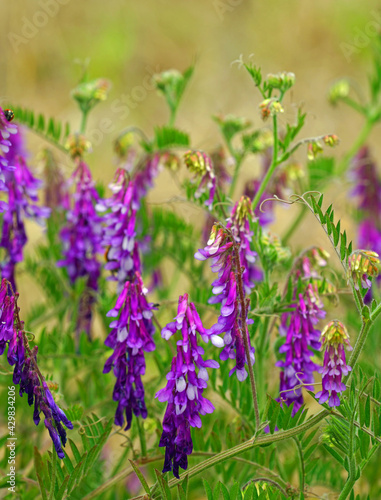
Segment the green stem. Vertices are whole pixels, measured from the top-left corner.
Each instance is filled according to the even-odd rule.
[[[275,114],[273,117],[273,134],[274,138],[273,151],[273,155],[272,162],[265,176],[262,181],[260,186],[253,200],[252,205],[253,211],[255,211],[260,201],[261,197],[265,190],[275,170],[278,165],[278,142],[277,121],[277,117]]]
[[[354,142],[352,146],[343,158],[339,163],[336,169],[337,176],[341,176],[346,170],[350,161],[357,152],[365,143],[373,127],[374,123],[374,119],[367,116],[367,119],[357,138]]]
[[[366,342],[369,331],[373,323],[370,319],[369,321],[363,322],[359,335],[356,341],[354,349],[348,362],[349,366],[351,366],[352,370],[350,373],[353,373],[354,368],[357,362],[363,348]],[[348,380],[350,375],[347,375],[343,380],[344,384]]]
[[[337,500],[345,500],[352,490],[354,485],[356,481],[356,460],[354,444],[355,437],[354,428],[354,419],[357,407],[356,405],[352,413],[350,424],[348,454],[349,468],[347,481],[344,486],[343,490]]]
[[[301,493],[304,493],[305,485],[305,468],[303,451],[299,440],[298,437],[294,437],[293,439],[296,444],[298,450],[300,461],[300,475],[299,473],[300,479],[300,489]]]
[[[373,323],[381,312],[381,302],[380,302],[371,314],[370,318]]]
[[[291,237],[302,221],[307,213],[308,213],[306,208],[307,207],[303,206],[300,211],[299,213],[290,226],[285,234],[282,239],[282,244],[286,246],[288,242]]]
[[[142,458],[145,458],[147,455],[146,441],[144,429],[144,423],[140,424],[139,419],[138,417],[136,420],[136,421],[138,429],[139,438],[141,447],[141,454]]]
[[[86,127],[89,110],[88,108],[86,109],[82,109],[82,115],[80,127],[80,132],[81,134],[85,134]]]
[[[254,372],[250,355],[250,349],[248,339],[246,320],[247,311],[242,278],[242,271],[239,254],[238,246],[235,241],[233,235],[231,235],[234,251],[236,266],[236,272],[239,296],[239,298],[241,305],[241,320],[242,328],[241,332],[244,345],[250,380],[253,399],[254,411],[255,415],[256,431],[259,431],[260,421],[257,393]]]
[[[300,434],[315,426],[330,414],[328,410],[322,410],[310,419],[297,427],[283,431],[279,431],[273,434],[262,435],[249,440],[234,447],[228,450],[223,451],[208,459],[196,465],[189,469],[181,475],[180,479],[173,479],[169,482],[169,486],[173,487],[181,483],[187,474],[190,478],[216,465],[243,453],[255,447],[285,440]],[[139,498],[144,498],[142,497],[137,497],[136,500]]]
[[[233,151],[232,150],[231,145],[230,147],[228,146],[229,151],[232,155],[235,161],[235,167],[232,180],[229,191],[229,197],[232,198],[233,196],[236,185],[238,179],[239,173],[243,158],[243,156],[239,156]]]

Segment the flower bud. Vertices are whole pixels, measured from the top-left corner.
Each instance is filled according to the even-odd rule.
[[[336,105],[339,100],[348,96],[349,94],[350,86],[348,80],[344,79],[342,79],[333,84],[329,91],[329,95],[328,97],[331,104]]]
[[[350,347],[349,336],[346,328],[344,324],[338,320],[331,320],[325,327],[322,331],[320,340],[323,346],[332,346],[336,348],[340,344],[345,344]]]
[[[90,109],[95,106],[98,102],[106,100],[109,91],[111,87],[111,82],[103,78],[93,80],[89,81],[80,83],[71,93],[72,97],[77,101],[82,109]]]
[[[319,142],[317,141],[313,141],[308,143],[307,152],[307,159],[311,161],[315,159],[318,154],[323,152],[323,148]]]
[[[330,147],[333,147],[339,144],[340,141],[337,135],[333,134],[329,135],[327,135],[323,137],[323,139],[324,143]]]
[[[284,113],[284,108],[278,100],[274,98],[270,98],[265,100],[259,105],[259,107],[261,111],[262,119],[265,120],[270,116],[274,116],[280,113]]]
[[[65,149],[67,149],[72,159],[79,157],[83,157],[84,153],[91,151],[91,143],[87,140],[85,136],[77,133],[68,136],[65,145]]]
[[[359,290],[359,283],[360,281],[363,288],[370,288],[371,282],[367,277],[376,277],[379,272],[377,265],[380,264],[379,256],[376,252],[365,250],[356,250],[348,257],[348,268],[347,275],[348,279],[352,277],[356,289]]]
[[[275,89],[279,89],[282,93],[286,91],[294,85],[295,81],[295,74],[291,72],[282,72],[275,74],[268,74],[266,80],[267,86]]]

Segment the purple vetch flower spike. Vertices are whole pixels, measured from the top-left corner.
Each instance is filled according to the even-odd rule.
[[[5,172],[10,172],[14,170],[15,166],[11,163],[9,163],[9,158],[7,158],[11,145],[11,135],[17,133],[17,127],[15,124],[11,124],[7,119],[2,108],[0,106],[0,191],[7,191],[7,187],[5,183]],[[5,203],[1,201],[0,208],[1,212],[5,207]]]
[[[177,353],[172,360],[171,369],[167,376],[167,383],[165,387],[157,392],[155,396],[161,402],[168,402],[163,422],[163,432],[159,443],[159,447],[166,447],[163,472],[172,471],[175,477],[179,478],[179,468],[186,470],[188,466],[188,456],[192,453],[193,447],[190,430],[191,427],[201,428],[202,424],[200,416],[213,412],[214,408],[213,404],[203,396],[203,391],[207,387],[208,375],[207,368],[218,368],[219,364],[213,360],[204,361],[202,357],[204,350],[197,344],[197,332],[206,342],[208,337],[193,303],[188,304],[188,294],[179,297],[178,313],[174,321],[166,326],[162,331],[162,337],[167,339],[177,331],[181,331],[182,339],[177,342]]]
[[[294,311],[285,313],[282,316],[279,330],[281,335],[285,337],[285,343],[280,347],[279,352],[285,355],[285,359],[277,362],[276,365],[282,369],[280,376],[280,401],[284,401],[288,406],[294,402],[293,415],[295,414],[303,403],[302,391],[301,387],[295,388],[302,383],[306,389],[313,390],[314,377],[313,372],[318,370],[318,367],[311,359],[314,354],[313,350],[319,350],[321,345],[319,340],[320,338],[320,331],[314,327],[320,319],[324,318],[326,313],[323,309],[323,305],[318,295],[317,286],[309,284],[304,294],[300,293]]]
[[[376,221],[380,230],[381,219],[381,180],[377,172],[377,168],[375,163],[371,158],[368,147],[364,146],[359,151],[355,157],[353,158],[352,167],[349,174],[350,179],[355,183],[355,188],[351,191],[351,195],[359,198],[359,208],[361,212],[366,214],[366,218],[370,217]]]
[[[18,294],[9,296],[7,288],[9,283],[3,278],[0,289],[0,311],[1,315],[0,344],[2,355],[6,343],[8,343],[7,361],[13,367],[13,383],[19,386],[19,396],[26,394],[29,406],[34,405],[33,418],[35,425],[39,424],[41,410],[45,417],[45,425],[49,432],[59,458],[65,458],[62,448],[66,443],[66,431],[63,426],[64,425],[69,429],[73,429],[73,425],[59,406],[55,402],[48,385],[41,374],[37,364],[37,357],[38,347],[30,348],[24,329],[23,323],[20,319],[17,304]]]
[[[261,276],[261,273],[258,268],[254,265],[257,255],[250,247],[254,233],[250,229],[250,220],[254,220],[254,214],[251,207],[251,201],[247,196],[242,196],[239,202],[235,204],[229,219],[228,219],[226,227],[230,229],[235,239],[240,245],[240,249],[239,253],[241,264],[244,269],[242,274],[242,278],[246,295],[250,294],[252,289],[255,287],[255,282],[259,280]]]
[[[329,407],[336,407],[340,405],[339,395],[346,390],[346,386],[342,381],[342,375],[346,376],[352,368],[346,364],[346,359],[344,347],[348,350],[352,350],[349,339],[348,333],[344,325],[339,320],[333,320],[323,329],[321,336],[322,346],[325,347],[324,364],[320,369],[322,376],[322,390],[315,394],[321,405],[328,400]]]
[[[68,211],[66,215],[67,223],[60,233],[63,243],[63,259],[56,263],[60,267],[66,266],[71,283],[74,284],[78,278],[87,277],[87,292],[81,297],[80,314],[77,324],[77,337],[83,327],[90,339],[90,331],[92,308],[98,289],[98,282],[101,266],[97,258],[97,254],[102,252],[101,242],[102,238],[102,221],[95,208],[96,204],[99,203],[99,196],[96,190],[89,168],[85,162],[77,159],[77,166],[69,181],[70,184],[75,183],[74,204]]]
[[[126,281],[134,276],[135,272],[141,272],[141,266],[137,243],[135,239],[136,235],[136,217],[139,204],[136,198],[136,186],[134,181],[129,181],[127,172],[123,168],[119,168],[116,173],[114,181],[109,187],[113,193],[112,197],[108,199],[100,201],[97,205],[97,210],[102,211],[111,210],[104,217],[106,224],[103,236],[102,245],[107,248],[105,269],[110,271],[114,274],[110,278],[118,282],[118,293],[120,293]]]
[[[23,261],[23,249],[27,241],[24,222],[25,218],[32,218],[42,226],[45,220],[50,214],[50,209],[37,205],[38,197],[37,193],[42,184],[42,182],[34,177],[26,162],[26,154],[23,147],[23,140],[19,126],[15,126],[13,133],[8,139],[9,147],[7,152],[4,157],[13,167],[11,171],[4,172],[4,180],[8,197],[8,202],[6,210],[4,211],[2,233],[0,243],[0,247],[6,248],[6,256],[1,267],[2,277],[8,279],[12,284],[14,291],[16,288],[14,275],[16,263]]]
[[[185,163],[189,170],[194,174],[197,179],[201,178],[200,182],[194,197],[198,198],[205,192],[209,192],[209,197],[205,204],[211,211],[216,191],[216,178],[210,157],[201,151],[189,151],[184,156]]]
[[[145,363],[144,352],[150,352],[156,348],[153,340],[154,328],[152,320],[154,305],[146,301],[145,290],[140,274],[136,273],[134,279],[126,282],[124,287],[116,302],[115,307],[108,312],[107,316],[117,318],[110,323],[111,331],[105,342],[106,346],[115,350],[104,365],[103,373],[108,373],[112,367],[116,380],[112,398],[118,402],[115,418],[115,425],[123,426],[125,412],[127,424],[125,430],[131,428],[132,414],[146,418],[147,412],[144,397],[144,389],[141,379],[145,372]]]
[[[220,360],[235,359],[237,365],[230,371],[230,375],[236,372],[238,380],[243,381],[247,376],[245,365],[247,361],[244,346],[241,306],[238,296],[237,269],[241,272],[240,256],[238,251],[238,262],[235,261],[237,256],[233,249],[234,242],[230,240],[225,230],[214,225],[212,229],[211,235],[206,248],[198,250],[195,255],[195,259],[202,260],[212,258],[211,270],[218,273],[218,278],[212,282],[214,296],[208,300],[211,304],[221,303],[220,315],[216,324],[211,327],[207,332],[216,346],[220,347],[220,335],[224,334],[223,345],[225,346],[220,356]],[[251,364],[255,363],[254,348],[251,344],[247,328],[246,333],[249,347]],[[250,303],[246,301],[245,306],[246,314]],[[254,321],[248,320],[246,316],[246,326]]]
[[[352,278],[353,280],[355,289],[359,291],[359,284],[361,284],[362,288],[371,288],[371,282],[369,277],[377,277],[379,272],[378,267],[380,260],[379,256],[376,252],[365,250],[356,250],[348,257],[348,262],[347,279]]]

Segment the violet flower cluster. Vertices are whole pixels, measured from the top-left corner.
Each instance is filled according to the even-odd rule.
[[[49,432],[59,458],[65,458],[62,448],[66,443],[66,431],[63,426],[73,430],[73,425],[55,402],[47,384],[43,379],[37,364],[37,346],[30,350],[22,325],[18,319],[18,310],[13,295],[8,295],[8,280],[2,279],[0,290],[0,312],[1,316],[0,337],[0,355],[4,352],[7,343],[8,345],[7,358],[10,366],[14,366],[13,377],[13,383],[19,386],[19,395],[27,394],[28,402],[30,406],[34,404],[33,418],[35,425],[39,425],[41,410],[45,416],[44,423]],[[16,322],[14,320],[16,312]]]
[[[0,191],[7,191],[7,187],[5,183],[5,173],[13,171],[15,167],[11,164],[9,164],[9,159],[7,156],[8,153],[12,144],[10,140],[12,134],[17,133],[16,125],[10,123],[6,117],[2,108],[0,106]],[[0,204],[0,211],[3,211],[6,206],[5,202],[1,201]]]
[[[346,390],[346,386],[342,381],[342,375],[346,376],[352,368],[346,364],[345,346],[347,350],[352,350],[349,340],[349,336],[345,327],[339,320],[333,320],[323,329],[321,336],[322,346],[325,347],[324,364],[320,369],[322,376],[322,390],[315,394],[321,405],[327,401],[330,407],[336,407],[340,405],[340,400],[339,395]]]
[[[236,242],[240,245],[239,255],[242,268],[243,266],[242,278],[245,291],[246,294],[250,294],[256,283],[262,279],[262,273],[255,265],[257,254],[250,248],[254,232],[250,230],[250,220],[253,220],[254,216],[251,206],[251,201],[247,196],[242,196],[240,200],[234,206],[226,226],[232,233]]]
[[[218,273],[218,278],[212,282],[214,298],[209,299],[209,304],[221,303],[220,314],[217,323],[207,331],[216,338],[220,335],[224,334],[223,342],[224,348],[220,356],[221,360],[234,359],[236,363],[229,374],[236,372],[238,380],[244,381],[248,374],[245,368],[246,358],[243,335],[246,335],[249,347],[251,364],[255,361],[254,354],[255,350],[251,345],[248,330],[243,333],[242,308],[245,307],[246,325],[253,321],[247,319],[247,314],[249,303],[247,299],[243,305],[239,299],[239,293],[237,279],[237,273],[241,273],[241,266],[239,254],[234,252],[234,243],[229,238],[224,229],[213,226],[210,238],[206,247],[197,251],[194,258],[201,260],[212,259],[211,270]],[[214,344],[220,346],[218,342]]]
[[[166,387],[158,391],[155,396],[162,402],[168,402],[163,422],[163,432],[158,446],[166,448],[163,472],[172,471],[175,477],[179,478],[179,466],[186,471],[188,464],[188,457],[192,452],[193,448],[190,427],[202,428],[201,415],[213,412],[214,408],[213,404],[203,396],[203,391],[207,387],[208,375],[207,368],[218,368],[219,364],[213,360],[203,361],[204,349],[198,345],[197,333],[206,343],[210,336],[203,326],[194,304],[188,302],[188,295],[185,294],[179,298],[177,315],[174,322],[170,323],[163,328],[161,335],[167,340],[178,331],[181,331],[182,338],[177,343],[177,353],[173,358],[170,372],[166,375],[167,383]]]
[[[154,328],[152,320],[154,305],[146,301],[144,285],[140,275],[137,271],[133,280],[126,282],[123,289],[116,302],[115,306],[106,316],[116,318],[110,325],[111,331],[105,342],[106,346],[114,350],[114,351],[105,364],[103,373],[108,373],[112,368],[116,379],[113,394],[113,400],[118,402],[114,423],[119,426],[123,426],[125,413],[127,423],[125,430],[131,428],[132,414],[146,418],[147,412],[144,396],[144,389],[141,377],[145,372],[145,363],[144,352],[150,352],[156,348],[153,340]]]
[[[139,206],[139,202],[136,191],[136,185],[134,181],[128,181],[127,173],[123,168],[119,168],[116,173],[114,182],[109,186],[113,194],[111,198],[105,200],[101,200],[97,205],[97,211],[104,211],[111,209],[104,217],[106,225],[103,237],[102,244],[106,249],[106,260],[105,269],[112,272],[111,280],[112,279],[118,282],[118,294],[122,290],[127,279],[131,279],[136,272],[141,272],[141,264],[139,254],[138,244],[136,240],[136,217]]]
[[[276,365],[282,369],[280,376],[280,400],[285,402],[288,406],[294,403],[292,415],[294,415],[303,403],[302,389],[299,387],[302,383],[306,389],[313,390],[314,377],[313,372],[318,370],[318,366],[311,359],[314,354],[313,350],[319,350],[321,345],[319,340],[320,338],[320,331],[315,327],[319,320],[325,317],[325,312],[317,290],[317,286],[310,283],[303,294],[299,293],[294,311],[282,314],[281,323],[279,330],[280,334],[285,337],[285,341],[278,351],[282,354],[285,354],[285,359],[277,362]]]
[[[101,267],[96,255],[102,251],[102,219],[97,213],[95,207],[100,200],[89,168],[85,162],[79,160],[68,184],[75,184],[75,192],[73,196],[74,201],[73,205],[66,214],[67,224],[60,232],[63,243],[63,259],[58,262],[58,266],[65,266],[72,284],[82,277],[87,277],[86,290],[81,299],[77,324],[77,335],[83,329],[90,338],[90,332],[92,312],[92,307],[95,301],[95,295],[98,290],[98,281],[100,274]]]
[[[26,162],[26,154],[23,148],[23,141],[20,128],[14,125],[13,133],[9,136],[7,149],[8,150],[4,157],[8,164],[12,166],[12,170],[6,171],[3,176],[3,182],[6,190],[7,190],[8,202],[4,212],[0,247],[5,248],[5,257],[1,266],[2,277],[10,281],[15,291],[16,288],[15,279],[15,268],[17,263],[23,261],[23,250],[27,241],[27,237],[25,229],[25,218],[32,218],[42,225],[45,218],[49,217],[50,213],[50,209],[38,205],[38,196],[37,192],[42,183],[34,177]]]

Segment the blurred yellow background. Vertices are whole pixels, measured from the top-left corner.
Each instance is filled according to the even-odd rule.
[[[362,119],[343,105],[333,109],[327,102],[327,89],[338,77],[347,76],[355,79],[364,87],[370,70],[371,42],[381,27],[381,13],[375,0],[322,0],[318,2],[287,0],[252,1],[244,0],[147,0],[140,2],[88,0],[32,0],[2,1],[0,5],[1,40],[0,75],[0,97],[2,103],[11,102],[71,123],[73,131],[79,126],[80,116],[75,103],[70,97],[70,90],[76,85],[82,70],[76,61],[90,59],[90,78],[105,77],[112,81],[113,86],[107,101],[98,105],[89,117],[88,132],[93,142],[93,153],[88,159],[96,178],[108,183],[113,176],[112,143],[120,129],[135,124],[151,135],[154,125],[167,123],[168,115],[165,103],[148,84],[151,73],[173,68],[183,70],[196,60],[196,70],[184,97],[176,124],[191,134],[193,147],[209,150],[220,142],[219,132],[211,116],[216,113],[241,115],[250,118],[256,127],[263,126],[258,110],[260,96],[246,71],[235,62],[241,57],[262,67],[264,74],[286,70],[296,73],[296,83],[285,102],[286,113],[280,118],[283,126],[294,117],[297,107],[301,105],[308,114],[303,136],[314,136],[329,133],[336,133],[342,141],[334,153],[340,157],[347,151],[362,125]],[[168,173],[163,173],[150,197],[151,202],[165,203],[179,190]],[[325,245],[324,232],[315,230],[308,217],[291,244],[306,245],[306,227],[310,244]],[[245,181],[258,173],[259,166],[254,161],[245,163],[236,196]],[[280,218],[273,228],[281,233],[297,212],[282,209]],[[345,215],[345,209],[340,213],[340,205],[347,203],[343,184],[337,184],[333,190],[339,215]],[[371,135],[371,144],[376,158],[381,151],[377,136],[379,129],[378,125]],[[34,158],[43,142],[29,133],[28,139]],[[112,121],[111,131],[101,125],[104,117]],[[187,207],[189,218],[197,218],[198,210]],[[300,157],[305,161],[305,150]]]

